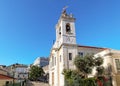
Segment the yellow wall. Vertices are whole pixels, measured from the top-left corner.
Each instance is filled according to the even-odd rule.
[[[117,86],[120,86],[120,75],[116,75],[116,78]]]
[[[0,86],[4,86],[6,83],[6,81],[8,81],[12,83],[13,81],[13,79],[7,79],[9,80],[6,79],[4,80],[0,80]]]

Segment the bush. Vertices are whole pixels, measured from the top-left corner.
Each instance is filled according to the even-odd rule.
[[[19,83],[14,83],[14,86],[21,86],[21,84]],[[5,85],[8,86],[13,86],[13,84],[7,84],[9,85]]]
[[[86,78],[88,79],[84,79],[84,85],[82,86],[97,86],[96,79],[94,78]]]

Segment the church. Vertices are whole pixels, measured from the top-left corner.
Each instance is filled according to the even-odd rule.
[[[78,55],[83,56],[83,57],[87,54],[94,54],[95,56],[99,55],[103,58],[104,62],[103,65],[106,69],[110,67],[111,69],[107,72],[111,72],[110,73],[109,77],[112,77],[112,82],[113,86],[120,86],[120,51],[107,48],[96,47],[92,46],[86,46],[80,45],[76,43],[76,37],[75,24],[75,20],[76,20],[72,14],[67,14],[66,9],[63,9],[63,10],[59,19],[56,25],[56,40],[50,52],[49,61],[49,85],[52,86],[64,86],[65,82],[64,75],[62,73],[64,69],[75,69],[75,66],[73,62],[75,57]],[[94,76],[95,74],[94,70],[93,73],[89,76]]]

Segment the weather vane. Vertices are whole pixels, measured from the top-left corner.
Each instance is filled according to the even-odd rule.
[[[65,6],[63,9],[62,13],[65,14],[66,14],[66,10],[68,7],[69,6]]]

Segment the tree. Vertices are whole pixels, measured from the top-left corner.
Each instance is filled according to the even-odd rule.
[[[65,77],[65,86],[97,86],[96,79],[92,77],[93,78],[85,78],[87,79],[83,78],[83,75],[76,70],[72,70],[68,69],[67,71],[66,68],[63,72],[63,74]]]
[[[104,72],[104,67],[100,65],[103,64],[103,59],[101,57],[97,57],[95,60],[95,64],[97,73],[97,76],[101,76]]]
[[[43,76],[44,72],[42,68],[37,66],[31,66],[29,75],[29,79],[34,80],[36,80],[42,76]]]
[[[78,86],[82,86],[82,83],[81,84],[81,85],[78,84],[83,81],[81,81],[81,79],[82,78],[78,71],[69,69],[68,70],[64,69],[63,74],[65,77],[65,86]]]
[[[100,77],[103,73],[104,72],[104,68],[101,66],[103,63],[103,59],[100,57],[95,57],[92,55],[87,54],[87,55],[83,57],[77,56],[76,57],[74,60],[74,63],[76,67],[76,70],[65,69],[63,72],[63,74],[65,77],[65,83],[66,85],[64,86],[97,86],[96,80],[97,79],[93,77],[89,78],[88,79],[88,74],[91,74],[94,67],[95,68],[96,68],[97,73]]]
[[[99,68],[100,69],[101,64],[102,66],[103,60],[101,57],[97,57],[97,58],[92,55],[87,54],[87,55],[83,57],[77,56],[76,57],[74,61],[74,63],[78,71],[82,73],[84,76],[84,78],[87,78],[89,73],[90,75],[92,73],[92,69],[95,67]],[[99,69],[98,73],[100,71],[101,72]]]

